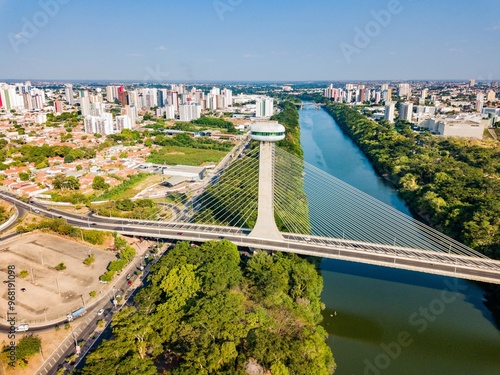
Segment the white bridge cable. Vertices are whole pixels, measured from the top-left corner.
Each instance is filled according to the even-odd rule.
[[[476,256],[469,251],[462,244],[459,248],[454,241],[439,232],[435,231],[413,219],[399,215],[394,215],[390,212],[385,211],[371,205],[372,202],[367,202],[364,206],[352,201],[353,197],[345,194],[344,192],[336,192],[338,193],[333,202],[337,202],[335,206],[336,210],[347,212],[346,216],[352,217],[351,212],[361,211],[365,216],[359,226],[365,226],[367,221],[366,217],[384,217],[384,222],[380,224],[380,220],[375,220],[371,219],[370,225],[383,230],[379,234],[390,233],[392,235],[382,242],[389,243],[394,238],[396,238],[401,246],[402,240],[409,240],[409,243],[403,242],[410,247],[415,247],[419,246],[424,248],[430,247],[439,251],[455,252],[464,253]],[[373,237],[367,241],[375,241]],[[314,186],[317,186],[318,181],[315,181]],[[355,199],[360,199],[356,195]],[[306,180],[306,189],[307,187],[307,178]],[[344,204],[339,203],[344,201]]]
[[[258,172],[258,159],[253,157],[258,153],[255,150],[247,154],[256,160],[248,162],[243,168],[236,168],[234,165],[228,168],[218,176],[218,181],[213,188],[217,189],[217,185],[227,178],[242,179],[248,179],[256,181],[250,189],[237,191],[232,184],[228,184],[219,189],[213,194],[203,194],[199,197],[195,199],[193,204],[195,212],[206,207],[210,207],[213,213],[214,219],[213,223],[228,222],[234,225],[239,226],[243,225],[252,214],[256,213],[257,207]],[[220,205],[214,210],[212,206],[223,199],[232,199],[231,207],[224,207]],[[233,211],[244,212],[236,222],[232,218]],[[248,199],[254,197],[253,199]]]
[[[216,198],[215,196],[211,196],[207,198],[206,191],[199,196],[190,198],[186,203],[182,203],[182,196],[175,199],[173,202],[180,206],[184,206],[184,209],[182,211],[184,217],[189,212],[195,213],[199,207],[205,206],[215,202]],[[220,181],[221,175],[227,171],[222,171],[213,177],[214,178]],[[240,171],[240,175],[246,172],[246,170],[251,168],[251,166]],[[193,210],[188,209],[192,205]],[[226,189],[231,189],[228,185]],[[224,191],[221,192],[224,194]]]
[[[206,200],[199,201],[201,205],[206,205],[210,206],[218,201],[228,199],[232,199],[232,203],[231,207],[224,207],[220,204],[218,210],[212,210],[218,222],[232,222],[236,225],[243,224],[242,218],[235,223],[232,219],[233,210],[239,212],[245,210],[244,203],[247,209],[251,205],[252,200],[246,199],[250,197],[257,191],[258,186],[256,182],[251,189],[246,191],[235,191],[234,186],[229,184],[221,190],[218,190],[216,194]],[[258,177],[258,167],[250,165],[248,167],[239,171],[238,178],[240,178],[240,175],[246,178],[253,178],[255,181]],[[222,177],[227,178],[235,177],[235,173]],[[253,199],[255,207],[257,206],[257,201],[256,198]]]
[[[412,247],[418,247],[436,249],[439,251],[456,252],[456,246],[450,248],[454,243],[441,234],[437,238],[434,232],[429,232],[427,228],[418,225],[414,222],[410,222],[409,225],[399,218],[395,218],[390,216],[385,213],[385,223],[391,226],[381,231],[381,233],[391,233],[391,236],[381,242],[386,243],[390,243],[393,238],[397,238],[399,245],[403,244]],[[339,204],[334,208],[339,211],[354,211],[353,208],[354,204],[347,203],[347,208]],[[372,215],[377,214],[368,204],[363,211],[364,214]],[[343,199],[342,194],[336,194],[341,197],[337,197],[337,201],[342,201]],[[372,223],[370,225],[376,227],[378,225],[380,230],[380,223]],[[362,224],[362,223],[357,225],[357,229],[367,224]],[[367,240],[370,241],[374,241],[376,237],[372,237]],[[462,254],[464,249],[457,249],[462,251],[457,251]],[[446,239],[446,243],[442,240]]]
[[[304,174],[304,188],[308,194],[311,226],[314,234],[340,237],[340,228],[332,229],[320,224],[330,220],[336,224],[340,222],[350,232],[357,232],[348,234],[349,238],[354,238],[369,242],[374,242],[376,238],[384,244],[393,244],[395,236],[398,246],[417,247],[445,252],[452,252],[477,257],[488,258],[483,255],[379,201],[341,181],[316,167],[280,149],[276,149],[277,154],[288,162],[291,169],[287,173],[293,175]],[[280,177],[278,174],[277,179],[277,185],[283,187],[286,182],[286,176]],[[320,218],[316,216],[317,207],[325,207],[320,213]],[[375,237],[372,230],[361,230],[368,226],[375,229]],[[335,217],[339,217],[337,210],[342,214],[340,219]],[[351,214],[354,210],[356,215]],[[329,196],[330,200],[326,200]]]
[[[416,247],[416,242],[424,243],[421,247],[427,247],[430,241],[433,245],[432,248],[437,248],[441,251],[448,251],[453,250],[454,254],[457,247],[456,244],[451,250],[449,245],[454,245],[454,241],[453,241],[440,233],[436,231],[432,232],[429,228],[420,223],[416,222],[411,219],[409,221],[407,217],[402,218],[398,211],[396,219],[385,211],[383,214],[384,220],[390,223],[392,230],[391,235],[399,238],[399,244],[401,244],[402,236],[409,233],[414,235],[410,238],[410,242],[408,246]],[[415,227],[417,227],[423,233],[416,232]],[[463,245],[461,245],[462,249],[458,249],[460,253],[463,253]],[[349,209],[355,204],[348,203]],[[372,208],[368,203],[364,208]],[[336,201],[342,201],[343,199],[336,198]],[[390,242],[393,238],[389,238],[386,242]],[[399,230],[395,235],[394,229]],[[405,219],[407,224],[405,227]],[[465,252],[470,255],[470,252]],[[357,195],[356,198],[360,199]],[[377,225],[372,223],[371,225]]]
[[[327,191],[326,192],[320,191],[320,189],[316,187],[319,186],[325,185],[325,180],[321,181],[316,181],[314,185],[315,189],[312,190],[312,193],[318,193],[323,199],[325,194],[332,193]],[[334,208],[344,207],[338,204],[338,202],[342,202],[345,200],[339,198],[337,195],[330,203],[330,208]],[[358,205],[351,203],[353,202],[348,202],[348,206],[347,207],[350,211],[355,207],[359,208]],[[309,193],[309,200],[312,201],[315,199],[314,194]],[[370,233],[370,237],[369,237],[368,241],[374,241],[373,233]],[[405,232],[400,232],[395,234],[395,236],[400,238],[399,239],[401,240],[401,233],[407,233]],[[384,243],[388,243],[393,241],[393,238],[390,238],[390,241],[384,239],[383,241]],[[310,179],[306,179],[305,184],[306,191],[308,187],[307,184]],[[355,215],[350,214],[352,215],[345,215],[346,218],[351,218]],[[314,218],[315,220],[314,214],[311,218],[312,223],[313,221],[313,227],[314,225]],[[395,222],[397,223],[393,223],[391,224],[396,226],[399,225],[399,222]],[[333,207],[332,206],[332,204],[337,204],[337,206]],[[346,223],[342,226],[346,227]],[[332,235],[331,231],[330,231],[329,235]],[[329,210],[332,211],[337,211],[335,210]],[[344,233],[345,233],[345,229],[344,228]],[[414,240],[415,239],[413,239],[412,244]],[[309,173],[306,174],[309,175]],[[313,199],[310,198],[312,197]]]

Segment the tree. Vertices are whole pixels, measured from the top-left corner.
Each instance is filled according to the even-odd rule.
[[[20,339],[16,347],[16,365],[19,365],[20,367],[24,367],[28,364],[28,359],[34,355],[39,353],[41,348],[41,339],[39,336],[29,335],[31,336],[26,336]],[[5,346],[2,351],[2,359],[5,363],[9,362],[8,358],[8,354],[10,351],[10,347]]]
[[[106,180],[101,176],[95,176],[92,183],[92,188],[95,190],[103,190],[108,189],[110,185],[104,181]]]
[[[25,181],[29,180],[30,176],[31,175],[25,172],[19,172],[19,177],[21,181]]]
[[[86,266],[89,266],[95,262],[95,258],[93,253],[89,255],[83,262]]]
[[[119,258],[127,263],[128,263],[132,261],[136,254],[136,252],[134,248],[129,245],[126,245],[124,249],[119,252]]]
[[[66,264],[65,266],[64,262],[63,262],[59,263],[59,264],[55,266],[55,268],[57,271],[61,271],[65,269],[66,269]]]
[[[30,273],[26,270],[21,270],[19,274],[19,277],[22,278],[26,278],[29,274]]]

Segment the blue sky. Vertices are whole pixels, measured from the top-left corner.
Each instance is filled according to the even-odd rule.
[[[287,0],[153,0],[145,1],[85,0],[0,0],[0,79],[26,79],[167,80],[260,80],[289,81],[301,80],[436,79],[500,79],[500,1],[496,0]]]

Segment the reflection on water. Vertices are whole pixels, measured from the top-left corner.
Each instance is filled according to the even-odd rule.
[[[324,259],[320,266],[324,281],[323,300],[326,306],[323,325],[329,334],[328,342],[333,351],[338,366],[336,373],[341,375],[368,374],[398,375],[469,374],[500,375],[500,334],[493,323],[492,315],[484,306],[484,292],[475,283],[433,275],[328,259]],[[300,111],[301,139],[305,160],[404,213],[409,214],[408,208],[395,191],[376,175],[369,162],[348,137],[344,135],[326,111],[307,107]],[[318,215],[323,206],[309,205],[311,215]],[[407,340],[407,346],[402,346],[397,342],[402,333]],[[388,354],[387,348],[393,348],[394,352]]]

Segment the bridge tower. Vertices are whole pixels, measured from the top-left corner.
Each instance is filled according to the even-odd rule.
[[[260,122],[254,123],[251,127],[251,139],[256,140],[260,142],[259,157],[259,176],[258,199],[258,214],[256,223],[253,229],[249,235],[250,237],[279,240],[284,240],[277,227],[274,217],[274,188],[273,184],[274,170],[274,163],[273,159],[274,151],[274,143],[285,138],[285,127],[276,121],[274,122]]]

